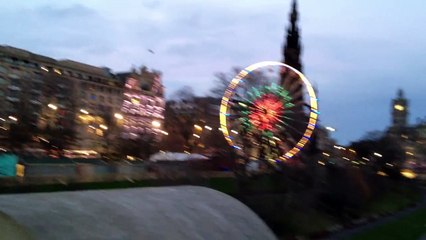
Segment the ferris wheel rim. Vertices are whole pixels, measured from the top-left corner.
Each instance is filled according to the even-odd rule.
[[[309,116],[306,128],[301,137],[293,147],[279,157],[279,160],[284,160],[289,159],[299,153],[309,140],[312,135],[316,125],[319,113],[317,99],[314,88],[308,79],[298,70],[284,63],[276,61],[261,61],[263,62],[254,63],[243,69],[233,78],[226,89],[222,98],[219,112],[220,128],[225,138],[229,145],[237,149],[241,149],[241,147],[237,146],[231,138],[228,127],[227,119],[229,115],[228,113],[229,109],[228,104],[235,92],[236,88],[242,79],[255,70],[263,67],[276,66],[286,67],[298,75],[299,79],[301,79],[309,97]]]

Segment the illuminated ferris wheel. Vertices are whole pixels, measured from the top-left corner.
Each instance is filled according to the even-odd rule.
[[[315,128],[319,112],[315,92],[311,84],[305,76],[297,70],[280,62],[267,61],[250,65],[233,78],[225,92],[221,102],[220,113],[220,123],[223,134],[228,143],[241,155],[251,159],[261,159],[274,163],[288,160],[300,152],[310,139]]]

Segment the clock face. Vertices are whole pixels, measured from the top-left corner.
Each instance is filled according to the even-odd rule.
[[[399,104],[395,104],[394,107],[395,110],[400,111],[404,111],[405,109],[405,107]]]

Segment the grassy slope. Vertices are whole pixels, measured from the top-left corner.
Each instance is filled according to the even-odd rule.
[[[423,208],[411,214],[400,219],[396,220],[392,222],[362,233],[355,235],[351,240],[364,240],[375,239],[398,240],[415,240],[426,234],[426,208]]]

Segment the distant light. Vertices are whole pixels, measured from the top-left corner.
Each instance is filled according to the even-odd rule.
[[[50,142],[46,139],[42,137],[37,137],[42,141],[48,143]]]
[[[50,103],[51,104],[46,105],[53,110],[57,110],[59,108],[55,105]]]
[[[238,103],[240,106],[247,107],[247,105],[241,102]]]
[[[378,157],[382,157],[382,155],[376,152],[374,152],[374,155]]]
[[[5,121],[5,119],[4,118],[0,118],[0,121]]]
[[[350,159],[346,157],[341,157],[345,160],[350,161]]]
[[[347,149],[341,146],[335,145],[334,144],[334,148],[342,150],[346,150]]]
[[[389,176],[387,174],[382,171],[378,171],[377,174],[381,176]]]
[[[204,125],[204,128],[210,131],[213,129],[211,127],[206,125],[205,127]]]
[[[196,124],[194,124],[194,128],[200,131],[202,130],[202,127]]]
[[[219,131],[222,131],[222,128],[218,128]]]
[[[126,158],[131,161],[134,161],[135,159],[133,156],[127,155]]]
[[[357,152],[353,149],[349,149],[350,152],[355,153]]]
[[[331,155],[325,152],[321,153],[325,156],[329,157]]]
[[[353,164],[359,165],[359,162],[355,161],[352,161]]]
[[[318,165],[319,164],[324,166],[326,164],[324,162],[320,161],[318,161]]]
[[[237,134],[239,133],[235,130],[231,130],[232,133]]]
[[[165,131],[161,131],[161,133],[167,136],[168,134],[169,136],[169,133]]]
[[[390,163],[386,163],[387,166],[391,167],[395,166],[394,165]]]
[[[394,105],[394,109],[395,109],[399,111],[404,111],[405,107],[399,104],[395,104],[397,105]]]
[[[326,129],[327,130],[331,132],[335,132],[337,130],[335,128],[327,126]]]
[[[366,161],[371,161],[367,158],[363,157],[361,158]]]
[[[115,112],[114,117],[118,119],[123,119],[123,115],[119,114],[120,113],[116,113]]]
[[[412,156],[414,156],[414,153],[407,151],[406,154]]]
[[[138,99],[134,98],[132,98],[131,101],[133,104],[138,105],[140,102]]]
[[[194,137],[199,138],[200,138],[200,136],[196,134],[193,134]]]
[[[158,128],[161,127],[161,123],[159,121],[155,120],[152,121],[152,125],[154,128]]]
[[[61,71],[57,70],[59,69],[54,69],[54,72],[60,75],[62,75]]]
[[[85,114],[89,114],[89,112],[88,111],[84,109],[80,109],[80,112]]]
[[[9,119],[14,121],[18,121],[18,119],[16,117],[12,116],[8,116]]]
[[[99,127],[105,130],[108,130],[108,127],[105,125],[101,124],[100,126],[99,124]]]
[[[279,139],[279,138],[274,136],[273,139],[277,141],[281,141],[281,139]]]
[[[412,179],[416,178],[417,177],[415,173],[411,170],[407,169],[404,169],[400,171],[401,175],[402,175],[407,178]]]
[[[185,150],[184,153],[188,154],[192,154],[190,152]]]
[[[49,72],[48,68],[47,68],[43,66],[40,67],[40,68],[45,71],[48,72]]]

